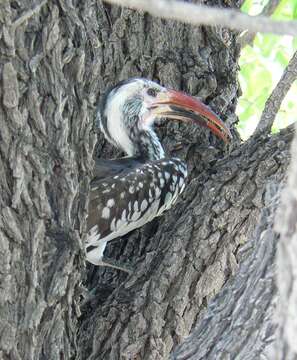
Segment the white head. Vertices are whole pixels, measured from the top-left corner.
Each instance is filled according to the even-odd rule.
[[[164,157],[164,151],[160,142],[153,128],[154,121],[158,119],[163,118],[195,122],[200,125],[209,127],[212,131],[225,140],[227,140],[231,135],[229,131],[218,117],[208,108],[198,100],[194,98],[173,90],[169,90],[152,81],[140,78],[136,78],[120,82],[108,92],[104,97],[99,108],[98,115],[99,125],[107,140],[114,145],[124,151],[130,156],[141,157],[151,159],[156,159]]]
[[[136,78],[121,82],[109,91],[103,100],[100,113],[100,128],[109,142],[125,151],[129,156],[133,156],[137,155],[139,150],[136,144],[140,135],[149,133],[154,139],[156,136],[152,128],[155,118],[150,109],[156,97],[159,92],[166,92],[166,89],[155,83],[149,80]],[[161,153],[161,157],[164,156],[164,151],[160,149]],[[159,143],[158,139],[156,138],[157,142]]]

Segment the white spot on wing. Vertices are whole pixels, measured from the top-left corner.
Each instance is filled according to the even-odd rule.
[[[126,212],[127,214],[126,209],[124,209],[122,213],[121,219],[124,221],[128,220],[127,219]]]
[[[98,231],[98,225],[95,225],[90,229],[88,233],[88,237],[86,241],[87,242],[87,246],[91,245],[99,240],[101,235]]]
[[[164,176],[165,174],[165,179],[168,180],[169,180],[170,176],[170,173],[166,172],[165,172]]]
[[[110,209],[108,207],[104,207],[102,211],[102,218],[107,219],[109,219],[110,215]]]
[[[132,221],[136,221],[140,218],[141,214],[140,212],[137,212],[133,213],[133,214],[131,218]]]
[[[158,198],[159,198],[160,194],[161,196],[161,191],[159,187],[156,187],[155,190],[155,197]]]
[[[172,205],[175,203],[178,197],[179,193],[179,187],[176,187],[175,191],[172,198]]]
[[[142,215],[140,211],[132,215],[132,219],[129,223],[125,222],[125,225],[118,229],[118,226],[122,224],[122,222],[118,223],[116,229],[114,229],[115,218],[111,221],[111,230],[112,232],[103,238],[97,241],[97,244],[101,246],[100,253],[103,257],[103,252],[105,248],[107,242],[111,240],[122,236],[135,229],[140,227],[149,222],[154,218],[160,214],[157,213],[160,201],[161,200],[157,199],[151,205],[149,211],[147,211]],[[100,265],[94,261],[99,261],[98,260],[98,251],[97,253],[94,248],[94,254],[97,254],[94,260],[94,258],[87,258],[88,260],[96,265]],[[92,249],[89,256],[91,257]]]
[[[109,199],[107,202],[107,206],[110,208],[114,206],[115,204],[115,203],[114,199]]]
[[[117,231],[121,229],[126,223],[126,221],[124,221],[121,219],[119,219],[116,224],[116,229]]]
[[[116,229],[115,224],[115,220],[117,219],[113,218],[110,224],[110,229],[111,231],[115,231]]]
[[[183,192],[185,187],[185,183],[183,183],[182,187],[181,185],[180,193],[182,193]]]
[[[141,210],[142,212],[147,208],[148,204],[147,200],[145,199],[144,199],[141,204]]]
[[[166,205],[167,209],[169,205],[170,207],[170,203],[172,198],[172,193],[170,192],[168,192],[165,197],[165,203],[167,206]]]

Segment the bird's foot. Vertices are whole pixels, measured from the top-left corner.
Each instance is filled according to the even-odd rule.
[[[133,272],[132,268],[128,265],[122,265],[121,261],[120,263],[119,261],[104,257],[101,261],[101,262],[100,266],[104,266],[109,267],[125,272],[129,274],[132,274]]]
[[[110,259],[111,258],[106,258],[102,259],[101,257],[100,261],[98,261],[96,265],[99,266],[104,266],[112,268],[131,274],[133,273],[132,267],[128,265],[122,265],[122,263],[116,260]],[[106,289],[101,289],[102,285],[103,284],[99,284],[99,285],[87,292],[82,295],[83,299],[81,302],[80,306],[83,307],[89,303],[97,297],[97,293],[101,291],[106,291]]]

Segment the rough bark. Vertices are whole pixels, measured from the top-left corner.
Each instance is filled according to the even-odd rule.
[[[246,244],[240,249],[238,254],[241,261],[239,270],[236,275],[227,282],[217,296],[210,302],[205,311],[201,316],[195,329],[182,345],[176,348],[170,359],[178,360],[187,359],[189,360],[233,358],[244,359],[259,359],[266,355],[268,359],[274,359],[272,345],[276,337],[277,323],[274,316],[277,300],[275,278],[275,262],[276,248],[278,237],[273,228],[275,213],[279,203],[280,191],[280,185],[273,182],[267,184],[265,194],[265,206],[261,212],[256,230]]]
[[[94,110],[99,98],[109,85],[130,76],[142,76],[158,80],[164,85],[182,89],[203,99],[233,128],[237,120],[234,113],[239,90],[237,81],[238,53],[236,34],[226,29],[188,26],[158,19],[126,9],[111,7],[98,1],[53,0],[34,11],[35,2],[27,0],[18,1],[6,0],[0,4],[1,43],[0,50],[1,87],[0,122],[1,126],[0,161],[1,212],[0,227],[1,286],[4,290],[0,296],[0,357],[4,359],[167,359],[170,353],[190,332],[196,324],[201,312],[230,276],[238,271],[238,249],[253,235],[265,202],[266,183],[273,181],[278,184],[282,181],[289,159],[289,145],[293,133],[290,128],[277,135],[254,138],[242,144],[235,130],[231,149],[222,149],[221,143],[203,130],[174,123],[159,127],[158,132],[169,154],[186,159],[190,172],[188,186],[177,206],[160,219],[111,244],[108,255],[129,262],[135,267],[135,273],[129,278],[123,273],[102,268],[84,267],[82,246],[85,224],[88,185],[92,163]],[[82,278],[89,289],[97,286],[96,297],[79,310],[77,304],[81,292],[80,285]],[[95,155],[108,158],[119,154],[99,134]],[[240,1],[228,1],[228,6],[238,6]],[[227,5],[214,0],[209,5]]]
[[[2,1],[0,5],[0,61],[1,83],[0,126],[0,187],[1,191],[0,240],[1,285],[0,306],[0,359],[68,359],[76,353],[76,328],[79,309],[77,305],[81,275],[84,267],[81,236],[86,214],[85,207],[88,188],[88,176],[92,163],[93,142],[90,133],[92,122],[88,109],[88,96],[86,90],[86,80],[82,82],[90,57],[85,55],[90,49],[85,27],[79,19],[78,9],[63,1],[51,1],[36,9],[36,2],[23,0],[19,1]]]
[[[278,359],[297,360],[297,347],[296,343],[297,325],[297,312],[296,308],[297,298],[297,285],[296,281],[297,267],[296,261],[297,257],[297,178],[297,137],[295,136],[292,146],[292,159],[289,171],[288,184],[286,189],[283,194],[282,204],[279,210],[275,226],[276,230],[280,233],[280,241],[278,245],[277,262],[277,281],[279,293],[278,311],[277,313],[279,326],[277,340],[275,345],[275,349]]]

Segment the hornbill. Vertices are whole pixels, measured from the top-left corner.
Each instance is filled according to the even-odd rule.
[[[129,156],[113,160],[103,160],[97,159],[94,172],[94,178],[91,183],[88,217],[88,233],[86,245],[86,258],[90,263],[97,265],[114,267],[123,270],[127,270],[110,259],[104,258],[104,252],[107,242],[120,237],[142,226],[161,214],[175,203],[179,195],[184,190],[187,173],[187,166],[183,161],[177,158],[166,157],[162,145],[153,129],[154,122],[163,119],[179,120],[188,123],[193,123],[210,129],[213,133],[227,143],[232,137],[230,131],[213,111],[197,99],[177,91],[167,89],[152,81],[140,78],[133,78],[119,83],[105,94],[98,109],[97,115],[98,125],[107,140],[116,147],[124,151]]]

